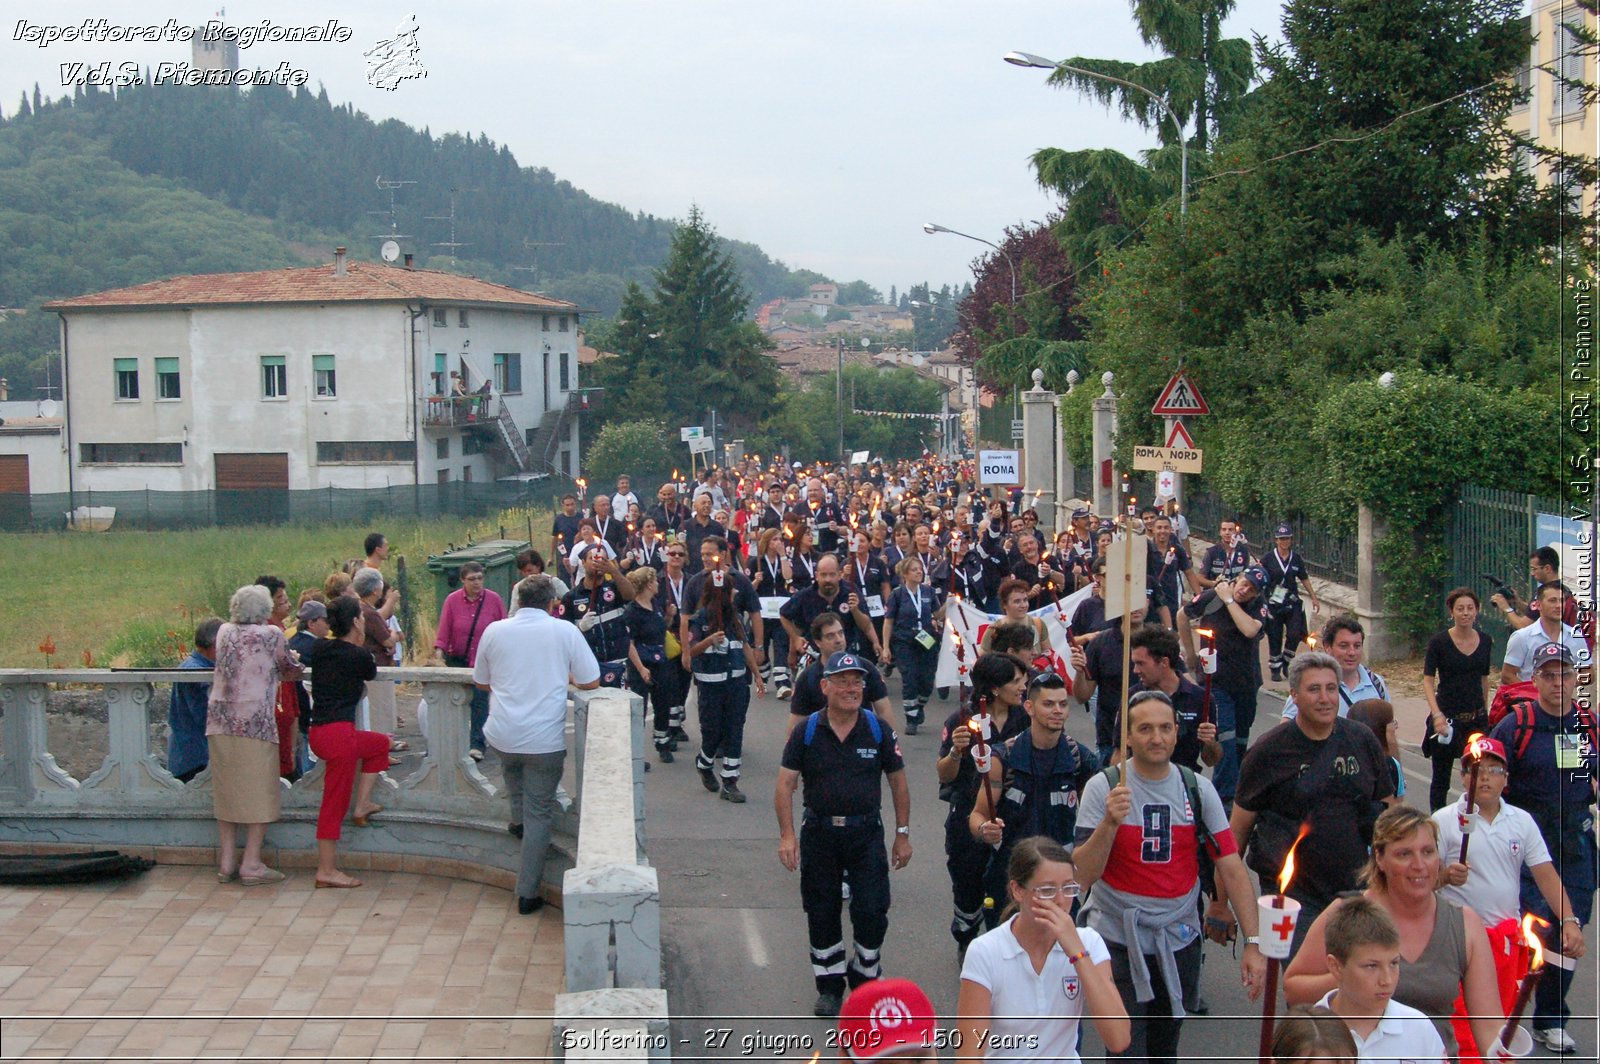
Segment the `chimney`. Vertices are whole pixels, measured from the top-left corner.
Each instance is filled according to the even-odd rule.
[[[413,269],[414,257],[413,253],[406,253],[404,256],[404,268],[408,270]]]
[[[347,249],[343,246],[337,246],[334,250],[334,264],[333,275],[336,277],[344,277],[348,275],[347,267],[345,258]]]

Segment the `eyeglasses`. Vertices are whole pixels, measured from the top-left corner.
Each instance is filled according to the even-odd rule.
[[[1492,777],[1503,777],[1508,775],[1508,770],[1502,766],[1482,766],[1479,771],[1483,774]]]
[[[667,551],[665,556],[670,557],[687,558],[687,551]]]
[[[1041,901],[1052,901],[1059,897],[1070,898],[1077,898],[1080,893],[1080,885],[1074,881],[1060,885],[1050,884],[1041,885],[1030,888],[1030,892],[1035,899]]]

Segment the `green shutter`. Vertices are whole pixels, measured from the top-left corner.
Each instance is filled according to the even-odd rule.
[[[138,364],[137,358],[116,358],[114,361],[114,368],[116,372],[137,372]]]
[[[277,366],[284,366],[286,361],[285,355],[269,355],[261,357],[261,363],[264,367]]]
[[[316,371],[333,371],[335,368],[335,356],[332,354],[315,354],[313,357],[313,369]]]

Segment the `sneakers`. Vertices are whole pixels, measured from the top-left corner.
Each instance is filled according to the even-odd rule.
[[[662,763],[672,763],[675,761],[671,743],[664,743],[656,746],[658,758]]]
[[[1548,1051],[1562,1054],[1575,1053],[1578,1048],[1574,1039],[1562,1028],[1549,1028],[1532,1031],[1533,1037],[1544,1044]]]
[[[712,793],[717,793],[721,788],[712,766],[701,766],[697,761],[696,766],[706,790]]]
[[[782,685],[777,688],[776,693],[776,697],[780,700],[788,700],[792,698],[793,694],[793,687],[786,685]]]
[[[1284,679],[1284,669],[1278,662],[1272,662],[1270,668],[1272,681],[1280,681]]]
[[[839,992],[825,992],[819,994],[814,1005],[813,1012],[814,1016],[821,1018],[836,1018],[842,1008],[843,996]]]
[[[720,794],[721,799],[737,804],[743,804],[747,802],[747,797],[738,787],[736,781],[728,780],[723,783]]]

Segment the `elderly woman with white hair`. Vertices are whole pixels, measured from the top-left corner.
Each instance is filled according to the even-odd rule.
[[[279,682],[299,679],[303,672],[296,656],[289,649],[282,630],[270,623],[274,600],[266,587],[251,585],[237,589],[230,601],[230,622],[223,624],[216,637],[214,673],[208,705],[206,728],[216,821],[219,829],[219,880],[253,886],[283,880],[284,874],[265,866],[260,855],[267,825],[279,819],[281,791],[275,705]],[[236,858],[237,826],[247,829],[243,855]]]

